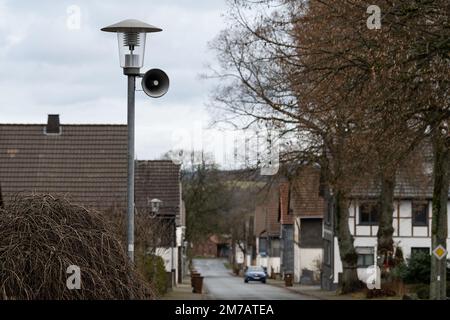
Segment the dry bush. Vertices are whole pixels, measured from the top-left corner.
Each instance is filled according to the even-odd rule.
[[[134,224],[135,228],[134,250],[134,259],[137,270],[144,276],[145,280],[151,283],[157,299],[167,291],[166,271],[163,257],[170,255],[171,245],[175,246],[175,223],[174,219],[169,219],[158,216],[153,217],[143,208],[136,208]],[[127,214],[125,208],[112,208],[107,212],[105,212],[104,217],[112,227],[121,240],[125,251],[126,250],[127,236]],[[160,257],[162,264],[159,264],[158,257]]]
[[[148,285],[130,263],[118,239],[110,226],[99,213],[71,203],[65,199],[56,198],[50,195],[20,195],[8,203],[6,207],[0,210],[0,299],[138,299],[149,299],[155,297],[153,289]],[[81,271],[81,290],[69,290],[65,284],[69,275],[65,272],[70,265],[79,266]]]

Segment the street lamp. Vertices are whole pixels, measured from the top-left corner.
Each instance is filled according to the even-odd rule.
[[[143,66],[145,50],[146,34],[149,33],[160,32],[163,30],[156,27],[140,21],[132,19],[128,19],[112,25],[102,28],[101,31],[117,33],[119,52],[120,65],[124,70],[124,74],[138,76],[140,70]]]
[[[127,103],[128,107],[127,116],[128,138],[128,166],[127,189],[127,229],[128,255],[131,261],[134,261],[134,182],[135,126],[135,83],[136,77],[143,77],[142,86],[145,93],[151,97],[158,98],[162,96],[168,91],[169,83],[169,79],[163,71],[158,69],[153,69],[146,72],[146,74],[141,74],[139,70],[143,67],[145,50],[146,34],[163,31],[162,29],[134,19],[128,19],[112,25],[102,28],[101,31],[117,33],[119,49],[120,66],[123,68],[124,75],[128,76],[128,98]]]
[[[164,202],[159,199],[155,198],[151,200],[148,197],[147,203],[148,201],[148,205],[150,205],[150,217],[152,218],[156,217],[163,203]],[[174,250],[175,244],[174,237],[176,237],[176,231],[172,229],[171,234],[172,232],[171,239],[171,245],[170,249],[171,257],[171,266],[172,284],[174,284],[174,277],[175,273],[174,264]]]
[[[153,218],[158,214],[160,207],[162,203],[162,201],[158,199],[153,199],[149,201],[150,207],[151,208],[150,213],[150,217]]]

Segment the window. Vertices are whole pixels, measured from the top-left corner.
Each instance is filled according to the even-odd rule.
[[[301,220],[300,224],[299,241],[299,246],[303,248],[323,248],[322,227],[322,219],[318,218],[305,218]]]
[[[379,221],[380,211],[379,205],[375,202],[371,203],[367,202],[368,203],[362,203],[359,207],[359,224],[364,225],[377,225]]]
[[[259,238],[259,254],[264,255],[268,254],[267,253],[267,238]]]
[[[427,226],[428,224],[428,203],[426,202],[413,202],[412,205],[412,222],[413,226]]]
[[[280,257],[280,240],[277,238],[271,238],[270,241],[270,256],[273,257]]]
[[[360,268],[366,268],[370,266],[373,266],[375,262],[374,257],[374,248],[370,247],[357,247],[356,249],[355,247],[357,254],[357,267]]]

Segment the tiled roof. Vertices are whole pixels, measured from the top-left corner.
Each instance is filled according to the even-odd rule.
[[[3,201],[7,202],[18,193],[24,192],[47,193],[65,196],[75,203],[105,211],[114,207],[124,209],[126,205],[127,183],[127,125],[61,125],[61,134],[44,134],[46,125],[22,125],[0,124],[0,188],[3,197]],[[180,167],[167,160],[158,161],[137,161],[135,171],[135,202],[138,211],[148,209],[147,199],[157,198],[163,201],[160,214],[179,214],[181,204]],[[184,223],[184,217],[181,217],[180,225]]]
[[[433,194],[433,179],[432,175],[433,165],[433,156],[431,146],[429,143],[424,143],[413,152],[396,174],[396,184],[394,190],[394,198],[417,199],[431,199]],[[352,198],[371,198],[379,196],[380,192],[380,185],[372,181],[365,180],[354,185],[351,195]],[[449,188],[448,196],[450,200],[450,186]]]
[[[105,210],[115,206],[124,206],[126,199],[127,161],[127,127],[123,125],[61,125],[61,134],[45,134],[46,125],[22,125],[0,124],[0,181],[3,198],[6,203],[17,193],[24,192],[63,194],[73,201],[89,207]]]
[[[290,205],[293,215],[303,217],[323,217],[325,206],[325,200],[319,195],[320,187],[320,169],[313,167],[305,167],[297,172],[291,183],[291,195],[290,199],[291,203]]]
[[[291,210],[290,205],[290,200],[291,196],[290,185],[288,182],[282,182],[279,187],[280,193],[280,212],[281,210],[280,223],[283,224],[292,224],[294,223],[293,214],[293,210]]]
[[[257,205],[255,209],[254,226],[254,235],[257,237],[266,231],[266,220],[267,220],[265,207],[262,205]]]
[[[255,209],[254,228],[254,232],[257,237],[262,233],[267,236],[279,236],[281,227],[279,219],[280,214],[279,197],[278,185],[272,185],[269,190],[263,190],[261,196],[260,194],[261,200],[257,204]]]
[[[394,189],[394,198],[401,199],[431,199],[433,195],[433,185],[431,176],[427,176],[422,179],[417,179],[413,177],[406,178],[397,176],[397,182]],[[368,182],[363,186],[359,185],[355,186],[351,194],[351,198],[374,198],[379,196],[380,192],[380,188],[378,184]],[[450,199],[450,190],[449,188],[448,198]]]
[[[135,203],[138,211],[144,211],[149,209],[148,202],[149,201],[156,198],[163,201],[160,209],[159,214],[164,215],[174,215],[179,214],[182,208],[181,197],[180,170],[180,165],[175,164],[169,160],[157,160],[153,161],[136,161],[135,182]]]

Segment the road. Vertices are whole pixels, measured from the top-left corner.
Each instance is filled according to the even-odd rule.
[[[257,282],[244,283],[243,278],[232,275],[231,271],[226,269],[224,265],[225,260],[215,259],[197,259],[193,261],[194,266],[201,274],[204,278],[204,285],[208,293],[209,298],[219,300],[306,300],[310,300],[314,298],[302,295],[291,291],[287,289]]]

